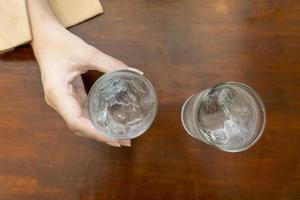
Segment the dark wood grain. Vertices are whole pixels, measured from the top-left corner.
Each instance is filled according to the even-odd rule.
[[[106,14],[70,29],[75,33],[94,46],[134,67],[140,68],[152,82],[157,91],[159,99],[159,110],[154,124],[146,134],[134,140],[132,148],[113,148],[100,143],[75,136],[66,127],[60,116],[47,106],[44,102],[38,67],[30,47],[26,46],[1,56],[0,69],[0,200],[43,200],[150,199],[269,199],[288,200],[300,198],[300,40],[300,1],[253,1],[243,0],[239,1],[155,0],[102,0]],[[266,105],[268,121],[265,133],[259,142],[250,150],[235,154],[220,152],[188,136],[180,124],[180,109],[185,99],[195,92],[200,91],[222,81],[238,81],[248,84],[258,91]],[[89,72],[84,78],[88,86],[97,75]]]

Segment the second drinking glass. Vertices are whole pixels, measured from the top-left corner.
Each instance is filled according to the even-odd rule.
[[[181,118],[185,130],[193,137],[221,150],[228,152],[239,152],[247,149],[256,143],[263,133],[266,121],[266,115],[265,108],[261,99],[257,93],[250,87],[244,84],[236,82],[226,82],[215,85],[211,88],[207,89],[200,93],[192,96],[185,102],[182,108]]]

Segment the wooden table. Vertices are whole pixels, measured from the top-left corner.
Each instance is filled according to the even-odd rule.
[[[246,1],[226,1],[173,0],[147,1],[102,0],[106,13],[71,29],[75,33],[94,46],[134,67],[140,68],[155,86],[159,99],[159,108],[155,122],[146,134],[134,140],[132,148],[115,148],[93,141],[75,136],[67,128],[60,116],[45,104],[38,67],[30,46],[20,47],[16,51],[0,56],[0,200],[41,200],[150,199],[231,199],[281,199],[288,200],[300,198],[300,14],[300,1]],[[234,154],[218,151],[188,136],[182,127],[180,120],[180,110],[184,100],[195,92],[200,91],[222,81],[239,81],[252,86],[262,97],[266,106],[268,121],[264,135],[258,143],[248,151]],[[88,86],[96,77],[91,72],[84,77]]]

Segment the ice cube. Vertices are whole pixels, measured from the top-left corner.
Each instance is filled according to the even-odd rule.
[[[218,129],[212,131],[209,131],[209,137],[210,137],[212,142],[216,144],[225,144],[227,143],[229,139],[228,132],[224,131],[224,129],[222,128]]]
[[[99,105],[97,120],[98,124],[114,134],[125,134],[129,133],[134,129],[138,127],[142,124],[145,117],[149,112],[151,110],[154,103],[154,99],[152,98],[148,88],[146,84],[142,81],[136,78],[128,78],[124,77],[116,80],[110,80],[101,88],[97,104]]]
[[[114,93],[118,93],[122,91],[122,90],[126,90],[125,86],[126,88],[126,86],[125,82],[123,80],[117,79],[119,80],[115,80],[110,84],[112,92]]]
[[[145,83],[138,79],[131,79],[129,82],[129,86],[131,91],[135,94],[139,96],[138,97],[144,96],[148,93],[147,91],[147,87]]]

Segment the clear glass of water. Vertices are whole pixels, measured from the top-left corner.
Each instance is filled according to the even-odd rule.
[[[119,70],[105,74],[96,81],[89,92],[88,105],[89,114],[92,122],[98,131],[114,139],[131,139],[139,136],[145,132],[151,125],[155,117],[157,110],[157,98],[156,93],[151,83],[141,74],[135,71],[125,69],[123,70]]]
[[[236,82],[225,82],[216,85],[198,94],[192,95],[183,105],[181,113],[181,120],[186,131],[193,137],[221,150],[228,152],[239,152],[248,149],[258,141],[262,134],[266,123],[266,114],[264,105],[259,95],[250,87],[244,84]]]

